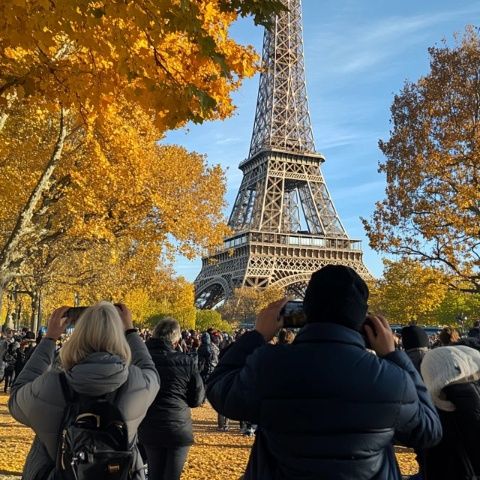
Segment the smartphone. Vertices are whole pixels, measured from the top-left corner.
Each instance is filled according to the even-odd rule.
[[[80,307],[71,307],[66,311],[65,315],[70,321],[70,322],[67,328],[71,328],[74,327],[76,322],[88,307],[87,306],[84,306]],[[120,316],[122,315],[122,310],[120,304],[114,304]]]
[[[84,306],[82,307],[72,307],[67,310],[65,314],[66,318],[70,320],[69,326],[66,328],[70,328],[74,326],[76,322],[88,307]]]
[[[303,308],[303,301],[299,300],[295,300],[287,302],[280,312],[280,316],[283,320],[283,328],[302,328],[306,323],[306,317]]]

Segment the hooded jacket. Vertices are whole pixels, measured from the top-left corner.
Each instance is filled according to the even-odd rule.
[[[342,325],[330,323],[310,323],[305,326],[290,345],[268,345],[257,331],[247,333],[230,347],[211,376],[207,386],[207,397],[217,411],[228,418],[247,420],[259,425],[258,431],[244,480],[400,480],[401,476],[395,458],[392,445],[393,438],[412,447],[429,447],[441,439],[440,421],[420,376],[404,352],[396,351],[382,359],[366,351],[364,339],[360,333]]]
[[[444,434],[441,442],[436,446],[425,453],[425,471],[427,480],[463,480],[471,477],[470,471],[472,467],[476,476],[480,479],[480,456],[477,448],[480,443],[480,352],[466,346],[449,346],[436,348],[425,355],[421,368],[423,377],[437,407],[441,418]]]
[[[55,342],[45,338],[39,344],[14,384],[9,401],[9,409],[12,416],[21,423],[33,429],[36,435],[25,464],[22,480],[33,480],[37,474],[55,462],[58,445],[58,437],[64,415],[66,404],[60,381],[60,372],[51,368],[55,358]],[[80,395],[99,396],[119,390],[115,400],[126,422],[130,443],[135,440],[137,429],[159,389],[159,377],[148,351],[138,334],[132,333],[126,337],[132,352],[132,364],[127,367],[118,356],[103,352],[94,353],[66,372],[68,384]],[[134,480],[144,480],[143,462],[135,446]]]
[[[218,363],[219,353],[219,349],[216,345],[212,343],[210,335],[207,331],[201,335],[201,344],[197,351],[198,361],[198,365],[199,371],[203,379],[206,380],[212,372]]]
[[[139,440],[142,444],[172,448],[193,445],[193,432],[190,408],[198,407],[204,400],[205,396],[204,385],[197,368],[196,357],[175,351],[172,345],[161,339],[151,338],[146,343],[160,377],[162,386],[139,429]]]

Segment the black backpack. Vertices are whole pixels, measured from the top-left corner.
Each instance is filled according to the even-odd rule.
[[[56,478],[64,480],[128,480],[132,478],[134,456],[133,445],[129,444],[127,428],[124,418],[115,403],[116,391],[100,397],[91,397],[77,394],[70,386],[63,371],[60,375],[61,384],[67,403],[65,415],[62,425],[56,465]]]

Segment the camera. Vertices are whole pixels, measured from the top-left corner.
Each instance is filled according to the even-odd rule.
[[[303,301],[299,300],[293,300],[286,303],[280,312],[279,316],[283,321],[283,328],[302,328],[306,323],[306,317],[303,308]]]

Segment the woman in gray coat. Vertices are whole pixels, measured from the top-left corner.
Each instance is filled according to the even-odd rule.
[[[101,302],[86,310],[77,322],[73,334],[60,351],[60,359],[70,388],[79,395],[100,396],[116,391],[115,403],[122,414],[127,426],[129,442],[134,443],[137,429],[159,390],[159,377],[147,348],[133,327],[130,313],[124,305],[120,305],[121,316],[115,306],[107,302]],[[12,416],[21,423],[33,429],[36,435],[24,467],[23,480],[53,479],[60,432],[67,404],[61,383],[60,372],[52,368],[54,362],[56,341],[64,331],[69,321],[65,316],[68,307],[62,307],[55,311],[49,321],[47,333],[37,347],[12,388],[9,406]],[[133,480],[144,480],[143,462],[136,446],[134,446]]]

